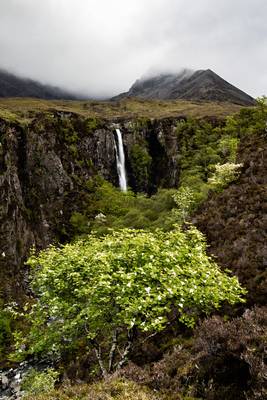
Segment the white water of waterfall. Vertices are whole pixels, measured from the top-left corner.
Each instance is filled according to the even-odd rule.
[[[123,145],[122,136],[120,129],[116,129],[117,141],[115,140],[116,160],[117,165],[117,169],[119,180],[120,189],[123,191],[127,191],[127,182],[125,164],[125,157]]]

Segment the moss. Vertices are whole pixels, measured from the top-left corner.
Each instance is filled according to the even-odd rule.
[[[73,143],[68,146],[68,147],[70,151],[74,157],[75,158],[77,158],[78,153],[78,149],[76,144]]]
[[[73,129],[63,128],[62,127],[61,132],[62,132],[64,136],[64,140],[69,144],[73,144],[77,142],[78,140],[78,136],[77,131],[76,133]]]
[[[85,129],[87,134],[92,134],[100,125],[100,121],[96,118],[87,118],[85,122]]]

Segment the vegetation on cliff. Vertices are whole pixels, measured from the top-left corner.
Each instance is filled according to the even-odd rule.
[[[266,128],[267,110],[266,101],[262,98],[256,108],[244,109],[226,120],[185,118],[177,122],[176,133],[180,146],[177,160],[180,167],[180,184],[178,189],[161,189],[151,196],[134,192],[122,193],[96,175],[92,164],[85,166],[79,142],[81,125],[84,136],[93,138],[100,121],[90,119],[87,133],[80,117],[63,123],[58,132],[62,163],[70,175],[61,174],[61,194],[67,201],[58,208],[64,215],[64,224],[56,215],[49,222],[54,224],[57,240],[73,242],[58,249],[58,244],[30,259],[28,263],[37,266],[33,281],[37,304],[32,298],[27,312],[32,324],[27,326],[29,334],[25,350],[34,353],[43,350],[50,357],[52,349],[63,352],[60,365],[71,378],[76,378],[68,371],[73,362],[78,369],[85,352],[90,365],[85,379],[92,379],[100,375],[96,363],[100,355],[98,345],[94,357],[88,349],[95,339],[103,348],[104,369],[108,370],[110,351],[114,329],[118,326],[116,347],[119,351],[113,360],[118,365],[122,361],[132,327],[138,333],[135,350],[140,355],[126,354],[132,361],[120,374],[124,374],[121,391],[114,392],[103,384],[101,393],[108,399],[117,398],[131,387],[141,391],[140,398],[201,398],[221,400],[264,398],[264,378],[265,374],[264,343],[266,339],[266,311],[263,307],[248,311],[241,317],[223,301],[221,316],[206,320],[201,326],[199,336],[183,328],[179,321],[181,316],[187,325],[196,307],[200,316],[204,318],[206,312],[220,305],[216,295],[223,294],[222,300],[235,302],[242,291],[237,281],[218,272],[219,279],[208,288],[203,277],[194,274],[214,267],[198,232],[188,226],[189,219],[208,235],[209,251],[216,253],[219,265],[232,269],[248,290],[249,305],[264,304],[265,261],[264,244],[264,215],[266,196]],[[14,323],[9,307],[2,306],[2,324],[4,332],[0,337],[3,349],[11,344],[11,333]],[[148,173],[151,166],[149,156],[150,147],[133,148],[137,172],[145,165]],[[75,398],[69,387],[40,398]],[[52,118],[49,125],[39,124],[41,139],[49,135],[57,121]],[[181,291],[181,278],[185,271],[186,277],[185,292],[194,289],[197,296],[187,297]],[[169,270],[166,251],[178,253]],[[167,274],[176,268],[181,269],[176,281]],[[150,387],[142,392],[142,387],[124,380],[129,379]],[[137,280],[128,272],[134,263]],[[96,386],[76,388],[82,391],[95,390]],[[84,317],[90,318],[89,330],[83,322]],[[143,231],[119,230],[123,228],[146,229]],[[190,244],[190,236],[195,231],[195,242]],[[37,218],[31,210],[31,225]],[[69,167],[67,153],[74,163]],[[174,230],[177,223],[184,229]],[[84,254],[85,249],[89,253],[88,260]],[[149,256],[153,257],[150,270]],[[242,314],[244,306],[237,311]],[[241,372],[245,382],[240,381]],[[143,182],[148,178],[141,175]],[[232,298],[233,289],[237,296]],[[58,194],[55,186],[55,200]],[[73,354],[70,360],[70,348]],[[35,195],[38,200],[38,189]]]

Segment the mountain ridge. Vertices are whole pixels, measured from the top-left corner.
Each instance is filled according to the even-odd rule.
[[[178,73],[163,73],[150,77],[138,79],[130,88],[128,92],[122,93],[112,98],[112,100],[120,100],[124,98],[137,97],[144,99],[155,99],[168,100],[181,99],[185,100],[231,102],[231,103],[249,106],[254,105],[255,101],[252,97],[222,78],[210,69],[193,71],[185,69]]]
[[[55,86],[43,84],[30,78],[26,78],[18,76],[5,70],[0,68],[0,98],[7,97],[30,97],[42,99],[53,100],[57,100],[61,99],[68,100],[77,100],[78,96],[65,90]]]

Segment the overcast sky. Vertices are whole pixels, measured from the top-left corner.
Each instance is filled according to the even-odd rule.
[[[0,0],[0,67],[28,77],[76,91],[97,96],[111,96],[127,90],[136,79],[150,70],[177,70],[183,67],[198,69],[210,68],[230,82],[255,97],[267,94],[267,0]]]

